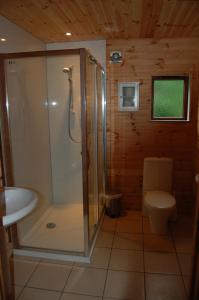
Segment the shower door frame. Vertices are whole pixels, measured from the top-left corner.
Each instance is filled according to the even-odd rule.
[[[81,122],[82,154],[82,174],[83,196],[83,204],[84,248],[83,252],[68,251],[39,248],[32,247],[20,246],[18,242],[17,229],[17,225],[15,224],[11,226],[14,247],[18,249],[37,251],[44,253],[48,252],[58,254],[88,256],[90,253],[94,237],[91,242],[89,239],[89,212],[88,189],[88,171],[87,173],[88,160],[87,127],[87,114],[86,77],[86,56],[89,52],[84,48],[77,48],[79,49],[49,50],[28,52],[10,53],[0,54],[0,133],[2,137],[2,147],[4,171],[5,176],[4,180],[7,186],[12,186],[14,181],[13,178],[13,169],[11,149],[10,139],[9,118],[7,106],[7,98],[5,74],[4,62],[6,59],[42,57],[77,54],[80,58],[80,85],[81,107]],[[104,94],[104,87],[103,92]]]

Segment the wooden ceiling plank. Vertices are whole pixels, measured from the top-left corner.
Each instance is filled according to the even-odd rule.
[[[169,13],[170,15],[171,7],[170,2],[169,2],[166,0],[164,0],[163,5],[163,7],[160,13],[159,19],[157,24],[156,25],[156,29],[154,33],[154,37],[156,38],[160,38],[162,37],[162,33],[165,29],[165,21],[168,17]]]
[[[128,0],[124,1],[121,1],[121,3],[120,7],[115,8],[116,13],[116,17],[119,29],[120,29],[118,32],[119,36],[118,37],[122,36],[127,39],[130,38],[135,38],[139,36],[140,26],[140,20],[142,8],[142,1],[138,0]]]
[[[184,12],[181,20],[181,24],[185,26],[180,27],[178,31],[178,36],[183,37],[185,33],[187,28],[188,28],[189,24],[191,24],[194,17],[199,11],[199,3],[195,1],[191,1],[193,2],[191,6],[190,4],[191,3],[187,1],[185,2],[184,3]]]
[[[176,23],[176,19],[177,19],[180,14],[181,16],[183,5],[182,7],[183,2],[180,3],[178,0],[172,0],[173,3],[171,11],[169,16],[168,17],[166,24],[165,23],[166,30],[164,31],[166,36],[168,37],[172,37],[172,31],[173,33],[173,34],[176,38],[176,32],[179,26],[180,25]]]
[[[187,24],[186,28],[183,32],[183,36],[185,37],[188,36],[192,36],[192,32],[193,33],[195,28],[198,26],[199,26],[199,2],[194,2],[193,5],[192,13],[191,13],[187,22]]]
[[[67,13],[63,9],[59,7],[58,2],[59,4],[58,0],[57,2],[48,1],[48,2],[44,0],[40,0],[38,3],[40,2],[40,5],[42,5],[42,7],[46,7],[43,10],[44,15],[50,19],[55,25],[57,29],[56,30],[57,34],[64,37],[66,31],[67,32],[73,32],[75,39],[75,33],[78,32],[77,24],[78,23],[74,22],[75,18],[71,18],[71,16],[69,17]],[[70,37],[66,37],[65,35],[65,40],[70,40]]]
[[[173,18],[172,16],[177,4],[175,0],[167,1],[169,0],[164,0],[163,14],[160,15],[159,21],[157,26],[157,28],[159,24],[160,26],[156,34],[154,34],[160,38],[167,37],[168,37],[172,24],[170,23],[170,19]],[[179,5],[179,2],[178,3]]]
[[[31,32],[37,37],[41,39],[46,42],[50,40],[54,37],[58,37],[61,35],[62,31],[60,30],[60,26],[56,24],[55,19],[56,21],[56,18],[52,18],[50,13],[46,14],[44,10],[41,7],[41,3],[39,3],[39,1],[27,1],[23,1],[24,5],[22,6],[17,5],[16,7],[16,11],[23,15],[23,19],[19,20],[17,17],[16,22],[18,24],[19,24],[27,30],[27,28],[31,28]],[[20,3],[20,0],[15,3]],[[38,32],[35,35],[34,32]],[[32,4],[30,8],[30,3]]]
[[[94,29],[93,24],[88,21],[89,19],[89,15],[87,11],[84,6],[82,6],[80,1],[67,1],[60,0],[59,2],[58,0],[58,5],[70,19],[73,26],[73,30],[70,31],[78,36],[82,36],[81,35],[86,33],[89,35],[90,32],[95,30]]]
[[[93,17],[95,21],[96,32],[100,35],[104,35],[107,38],[110,34],[111,31],[109,31],[110,25],[108,24],[110,24],[108,20],[109,12],[106,12],[104,5],[104,1],[99,0],[93,1],[95,2],[89,1],[91,2],[90,9],[90,14],[93,10]],[[108,27],[108,31],[106,30]]]
[[[172,36],[183,37],[183,33],[186,29],[187,26],[186,21],[186,17],[190,17],[189,16],[192,11],[193,5],[193,0],[190,6],[190,3],[187,1],[183,1],[180,6],[180,10],[179,8],[177,15],[176,13],[175,18],[173,21],[173,28],[171,28],[170,32],[170,36]]]
[[[163,0],[156,1],[154,0],[143,0],[143,6],[141,22],[141,28],[140,37],[142,37],[149,38],[154,36],[154,33],[156,29],[156,25],[158,22],[159,16],[161,12],[163,5]]]
[[[106,10],[107,14],[107,18],[109,21],[109,25],[106,30],[109,32],[108,38],[115,38],[120,30],[117,20],[117,14],[116,10],[118,5],[118,2],[109,0],[108,1],[104,1],[104,6]]]
[[[92,28],[92,34],[94,34],[98,35],[98,21],[100,17],[101,19],[101,12],[98,6],[97,5],[97,1],[94,1],[84,0],[84,4],[88,13],[89,18],[88,19],[89,25],[90,23],[90,28]]]
[[[120,1],[116,7],[115,5],[115,19],[117,24],[118,30],[116,34],[116,38],[119,38],[117,37],[123,35],[125,39],[126,37],[126,33],[125,31],[127,19],[127,14],[125,10],[126,5],[127,3],[127,1]]]
[[[116,23],[113,20],[112,15],[113,17],[112,10],[114,9],[111,1],[109,0],[110,1],[99,0],[99,4],[101,8],[102,12],[102,13],[104,16],[104,24],[101,24],[101,28],[100,30],[105,32],[106,38],[113,38],[113,33],[117,27]]]
[[[134,0],[136,1],[130,1],[129,12],[130,17],[129,19],[127,31],[129,39],[130,38],[138,38],[140,33],[141,24],[142,8],[142,1],[138,0]]]
[[[192,34],[195,28],[197,27],[198,29],[199,19],[199,15],[196,15],[192,22],[193,23],[189,25],[187,29],[185,34],[187,35],[185,36],[192,36]]]
[[[34,4],[30,1],[23,1],[23,6],[19,0],[14,1],[8,0],[6,3],[7,5],[3,5],[1,3],[0,9],[0,13],[9,19],[17,25],[23,28],[27,31],[43,41],[46,41],[46,37],[45,39],[46,34],[45,32],[43,36],[42,34],[43,32],[44,31],[40,32],[41,28],[45,27],[45,20],[42,18],[38,18],[36,13],[36,15],[35,16]],[[8,5],[11,3],[13,5]]]
[[[161,13],[163,6],[164,2],[163,0],[159,0],[159,1],[154,0],[153,2],[152,11],[151,22],[150,27],[148,27],[147,33],[147,37],[153,37],[156,29],[157,23],[158,25],[159,16]]]
[[[103,26],[101,23],[101,29],[99,30],[103,30],[104,34],[106,37],[106,39],[111,38],[109,37],[114,38],[115,36],[115,32],[116,34],[119,30],[116,18],[115,16],[116,16],[115,8],[117,7],[118,3],[117,1],[117,3],[114,1],[110,0],[106,1],[102,0],[101,3],[103,3],[103,9],[101,9],[105,12],[106,16],[106,24],[105,22]]]
[[[169,0],[8,0],[4,1],[0,1],[0,14],[40,39],[45,42],[55,42],[79,40],[113,39],[128,38],[146,38],[150,37],[155,39],[171,37],[173,38],[184,37],[199,37],[199,1]],[[64,34],[67,31],[72,32],[72,36],[67,38]]]

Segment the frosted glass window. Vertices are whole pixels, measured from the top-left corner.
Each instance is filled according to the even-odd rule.
[[[189,78],[186,76],[164,76],[160,77],[152,77],[152,89],[153,94],[152,101],[152,119],[178,120],[187,120],[188,116],[188,106],[189,102],[188,97],[188,86]]]

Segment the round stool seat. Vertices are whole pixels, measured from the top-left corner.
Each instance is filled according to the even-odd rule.
[[[176,201],[175,199],[170,193],[162,191],[149,191],[145,193],[144,197],[144,201],[146,205],[150,208],[157,209],[170,209],[176,206]]]

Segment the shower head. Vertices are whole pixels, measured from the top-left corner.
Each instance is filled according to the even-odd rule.
[[[72,79],[72,66],[68,67],[64,67],[62,71],[66,74],[68,74],[68,78],[71,79]]]
[[[72,72],[72,67],[64,67],[63,70],[64,73],[67,73]]]

